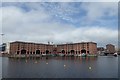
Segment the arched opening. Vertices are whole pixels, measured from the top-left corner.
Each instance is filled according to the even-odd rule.
[[[17,51],[17,54],[19,54],[19,51]]]
[[[27,54],[29,54],[29,51],[27,51]]]
[[[55,54],[58,52],[55,50],[54,49],[52,53]]]
[[[81,53],[86,53],[86,51],[87,50],[83,49],[82,48]]]
[[[32,53],[35,54],[35,52]]]
[[[73,50],[71,50],[71,54],[74,54],[76,52]]]
[[[49,54],[49,50],[46,50],[46,54]]]
[[[77,55],[77,50],[76,53]]]
[[[21,50],[21,54],[26,54],[26,50],[22,49],[24,50]]]
[[[32,51],[29,53],[32,54]]]
[[[63,55],[65,52],[65,50],[62,50]]]
[[[67,53],[70,54],[70,52]]]
[[[89,54],[89,51],[86,52]]]
[[[40,50],[36,50],[36,54],[40,54]]]
[[[54,48],[52,53],[57,54],[57,48]]]

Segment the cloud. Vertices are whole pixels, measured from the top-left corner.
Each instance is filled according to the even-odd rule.
[[[41,4],[46,8],[47,8],[49,13],[52,13],[53,16],[58,17],[56,18],[60,21],[76,24],[78,24],[83,26],[94,25],[98,25],[95,23],[99,23],[100,26],[100,23],[102,27],[103,26],[105,25],[106,27],[106,24],[109,24],[109,26],[113,26],[112,24],[114,23],[115,24],[117,23],[118,11],[118,3],[114,3],[106,2],[107,3],[102,2],[100,3],[96,2],[78,3],[70,2],[66,3],[62,2],[64,3],[57,3],[57,6],[56,3],[47,3],[43,4],[45,3]],[[117,25],[114,25],[114,27],[117,27]]]
[[[7,6],[7,5],[1,8],[0,7],[0,11],[2,11],[3,15],[2,14],[3,27],[3,31],[5,34],[4,38],[5,42],[20,40],[21,41],[26,41],[35,42],[46,43],[49,41],[56,43],[74,42],[89,41],[93,41],[97,42],[99,46],[102,46],[108,44],[106,43],[110,43],[117,44],[117,38],[118,32],[116,29],[108,28],[108,26],[97,26],[91,25],[83,26],[79,25],[79,27],[76,27],[76,25],[70,24],[64,23],[66,22],[61,22],[54,17],[52,12],[50,13],[45,7],[41,7],[41,4],[45,6],[46,3],[41,3],[38,5],[34,5],[38,3],[29,3],[31,4],[26,4],[28,8],[30,8],[31,9],[27,11],[26,8],[21,8],[22,5],[16,6],[10,5],[12,6]],[[69,10],[72,14],[76,14],[75,13],[70,11],[72,11],[73,8],[72,7],[70,8],[71,10],[64,9],[64,8],[63,6],[66,6],[65,9],[70,4],[66,5],[65,4],[63,5],[61,3],[60,7],[61,6],[60,10],[63,12],[57,16],[63,16],[61,17],[66,18],[63,14],[68,12],[64,12],[64,10],[67,10],[69,13]],[[96,12],[95,16],[93,19],[95,20],[100,18],[103,14],[101,12],[98,16],[97,12]],[[90,11],[88,7],[84,7],[88,12],[89,15],[86,16],[90,16],[90,15]],[[87,24],[87,21],[81,21],[81,23],[84,22]],[[110,13],[110,15],[115,15],[114,13]],[[98,8],[94,10],[98,11]],[[111,7],[110,9],[114,7],[109,6]],[[92,10],[93,12],[91,12],[92,14],[94,11]],[[90,3],[89,5],[92,6]],[[94,9],[92,7],[90,8]],[[92,17],[93,15],[91,14],[91,15]],[[53,11],[55,10],[54,8]],[[57,10],[59,11],[58,8]],[[109,9],[108,7],[107,9]]]
[[[0,18],[1,16],[0,21],[0,43],[2,43],[2,35],[1,37],[2,31],[2,9],[0,9]],[[0,8],[2,4],[0,2]]]
[[[2,2],[119,2],[119,0],[0,0]]]
[[[82,8],[84,8],[85,9],[87,13],[85,18],[83,19],[88,22],[89,26],[90,24],[94,24],[96,22],[101,23],[102,20],[102,24],[104,22],[105,23],[109,23],[110,25],[109,21],[109,17],[110,18],[117,20],[118,14],[118,3],[112,3],[108,2],[104,3],[103,2],[99,3],[98,2],[95,2],[91,3],[84,3],[82,4]],[[117,18],[112,18],[115,17]]]
[[[57,20],[62,22],[66,22],[70,23],[77,24],[84,26],[92,25],[96,23],[102,24],[100,25],[102,26],[106,24],[109,24],[109,26],[113,26],[112,23],[117,24],[114,22],[117,22],[118,12],[118,3],[114,2],[115,3],[105,2],[107,3],[101,2],[102,3],[94,2],[80,3],[70,2],[66,3],[62,2],[58,3],[52,2],[46,3],[42,2],[40,3],[11,3],[13,4],[8,3],[2,4],[4,5],[8,5],[6,6],[10,5],[24,8],[27,10],[35,10],[40,12],[42,10],[46,10],[43,12],[47,11],[48,15],[56,17],[53,19],[52,20],[56,19],[55,20],[55,22],[57,18]],[[85,21],[87,22],[84,22]]]

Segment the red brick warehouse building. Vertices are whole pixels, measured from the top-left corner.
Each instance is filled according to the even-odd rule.
[[[16,42],[12,42],[11,41],[10,46],[9,54],[52,54],[56,53],[57,55],[57,53],[72,54],[79,54],[83,53],[90,54],[96,54],[97,52],[97,43],[92,42],[88,42],[74,43],[59,44],[57,45],[49,44],[35,43],[30,42],[26,42],[14,41]]]

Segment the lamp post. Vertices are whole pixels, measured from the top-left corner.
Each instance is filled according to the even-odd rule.
[[[2,54],[3,52],[3,36],[6,34],[1,33],[1,37],[2,37],[1,41],[2,45]]]
[[[3,44],[3,36],[6,34],[1,33],[2,40],[1,38]]]

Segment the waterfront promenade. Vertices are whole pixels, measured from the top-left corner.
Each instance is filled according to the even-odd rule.
[[[0,55],[4,57],[15,58],[19,58],[32,57],[97,57],[99,55],[95,54],[90,54],[92,55],[87,54],[81,55],[83,54],[74,54],[76,55],[72,54],[65,54],[67,55],[63,54],[28,54],[30,55],[27,54],[23,55],[25,54],[19,55],[21,54],[11,54],[13,55],[9,54],[2,54],[4,55]]]

